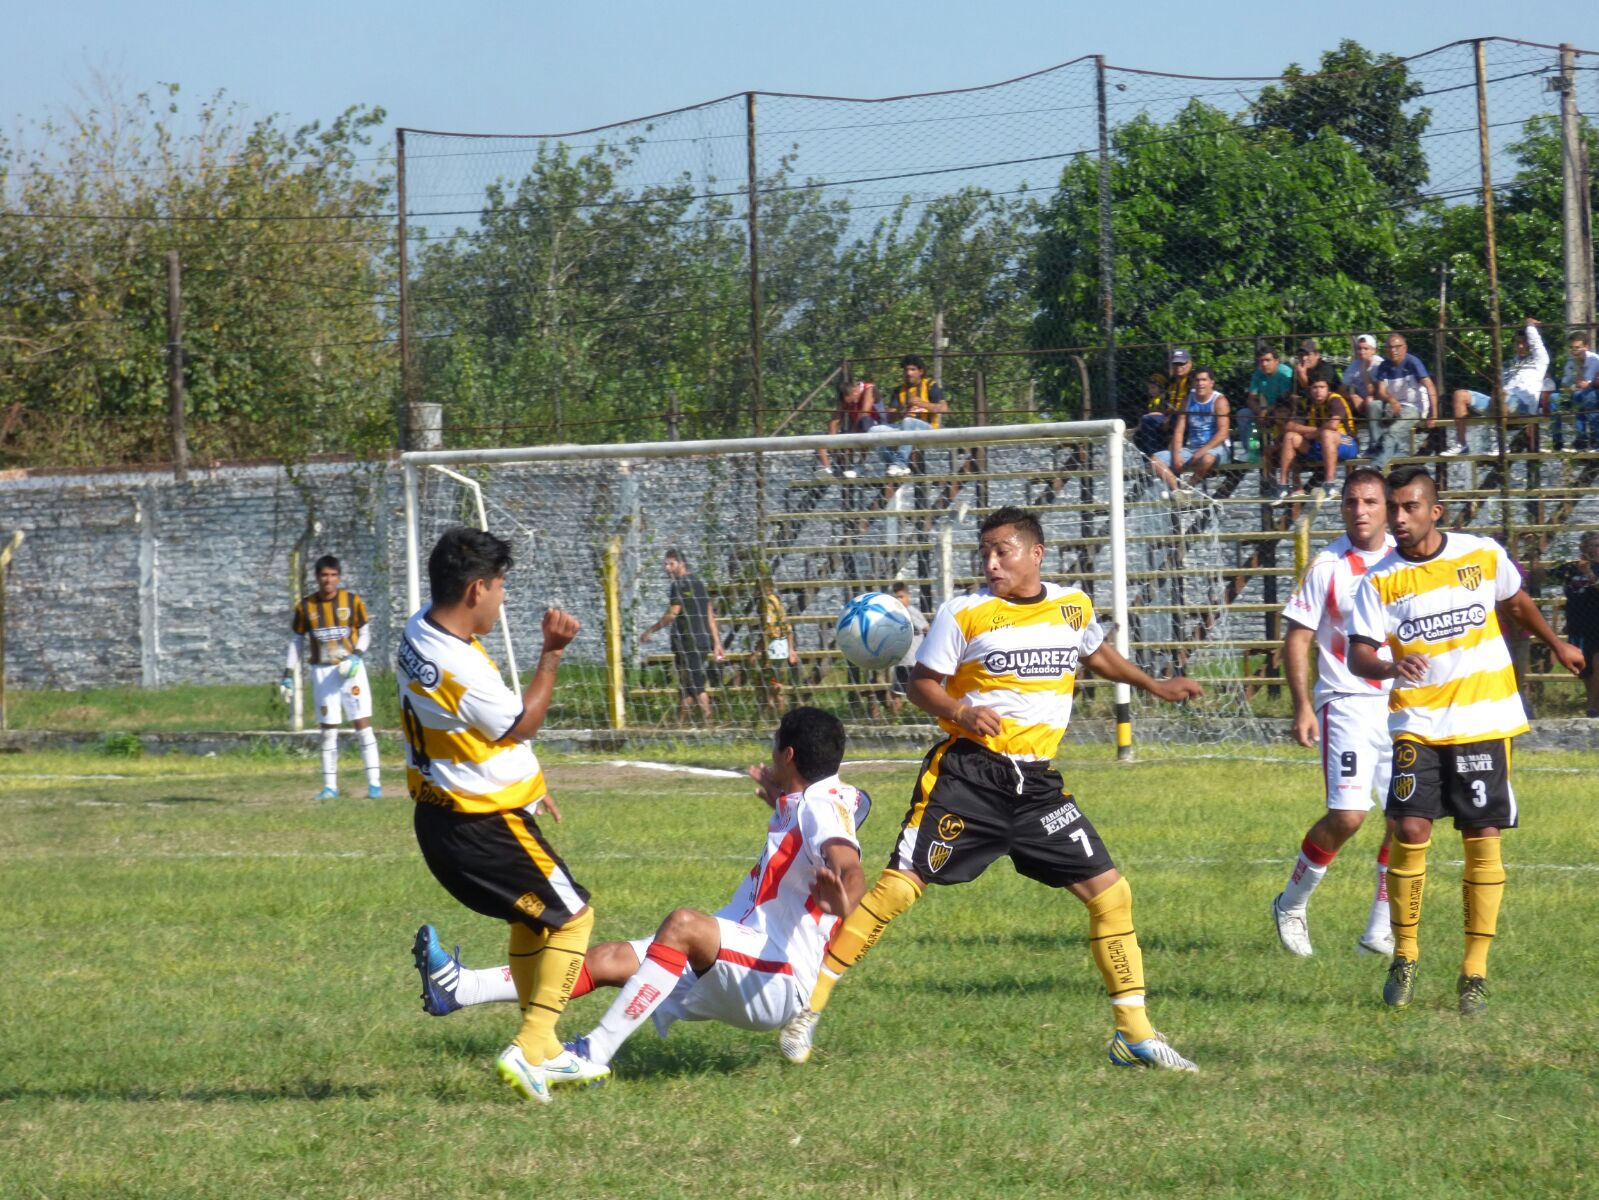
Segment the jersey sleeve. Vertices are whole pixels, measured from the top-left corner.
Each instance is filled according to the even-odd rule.
[[[292,621],[292,632],[297,635],[304,636],[310,631],[306,620],[304,601],[295,605]]]
[[[369,615],[363,599],[359,594],[353,594],[351,600],[351,626],[356,629],[369,625]]]
[[[501,740],[523,713],[523,701],[503,680],[490,660],[478,650],[470,651],[479,661],[461,665],[466,678],[459,680],[465,687],[458,710],[462,720],[491,740]]]
[[[959,666],[967,641],[954,615],[954,607],[952,602],[941,606],[930,625],[917,657],[917,665],[925,667],[942,676],[952,676]]]
[[[1325,611],[1325,603],[1328,592],[1328,565],[1319,559],[1312,561],[1301,580],[1298,587],[1282,611],[1282,616],[1298,625],[1314,631],[1319,627]]]
[[[1091,619],[1084,628],[1079,648],[1080,655],[1085,658],[1095,653],[1105,642],[1105,635],[1103,627],[1096,619]]]
[[[1378,647],[1386,643],[1389,632],[1388,614],[1377,589],[1370,577],[1362,577],[1356,588],[1351,611],[1346,628],[1347,636],[1352,640],[1359,640]]]
[[[1523,581],[1522,573],[1517,565],[1502,546],[1496,546],[1495,585],[1495,600],[1501,602],[1508,600],[1521,589]]]
[[[823,858],[822,849],[831,841],[842,841],[859,851],[860,847],[856,836],[854,816],[854,794],[845,795],[807,796],[801,804],[798,823],[805,842],[819,862]]]

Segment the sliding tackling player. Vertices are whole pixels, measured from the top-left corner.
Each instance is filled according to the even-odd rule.
[[[1077,670],[1085,664],[1101,679],[1132,684],[1170,703],[1198,697],[1203,689],[1190,678],[1154,680],[1108,644],[1085,592],[1042,582],[1043,532],[1032,512],[1004,506],[981,524],[978,543],[988,587],[944,603],[931,624],[906,691],[912,702],[936,718],[948,735],[924,760],[898,843],[876,885],[839,927],[829,945],[810,1005],[785,1027],[779,1046],[792,1062],[809,1058],[815,1025],[838,980],[923,893],[927,885],[969,883],[999,856],[1008,854],[1019,873],[1048,887],[1068,890],[1088,908],[1091,950],[1109,992],[1117,1030],[1108,1050],[1113,1064],[1196,1071],[1154,1030],[1146,1013],[1142,959],[1133,924],[1130,888],[1050,762],[1068,725]]]
[[[1389,682],[1359,678],[1348,670],[1345,624],[1359,579],[1390,552],[1394,544],[1386,529],[1387,491],[1381,472],[1365,466],[1350,472],[1343,482],[1341,510],[1346,533],[1312,558],[1296,591],[1281,614],[1292,624],[1284,643],[1284,664],[1295,708],[1292,734],[1301,746],[1321,748],[1326,812],[1306,833],[1289,879],[1270,906],[1282,946],[1294,955],[1308,957],[1313,953],[1305,914],[1308,903],[1343,844],[1361,827],[1376,795],[1386,798],[1391,752],[1388,724]],[[1392,829],[1386,827],[1377,858],[1376,887],[1365,930],[1356,943],[1360,951],[1387,956],[1393,952],[1386,879]],[[1308,676],[1312,640],[1316,647],[1317,677],[1313,701]]]
[[[1432,476],[1421,466],[1406,466],[1387,476],[1389,518],[1396,550],[1364,575],[1348,623],[1351,671],[1364,678],[1395,680],[1389,704],[1394,765],[1385,810],[1396,828],[1389,877],[1394,954],[1383,990],[1384,1003],[1398,1008],[1411,1003],[1418,952],[1418,931],[1432,823],[1448,815],[1463,838],[1465,953],[1457,983],[1459,1012],[1468,1017],[1485,1010],[1487,961],[1506,880],[1501,854],[1501,830],[1518,825],[1518,811],[1509,776],[1511,739],[1529,728],[1502,630],[1501,614],[1549,644],[1555,658],[1576,675],[1584,668],[1583,652],[1556,636],[1522,586],[1521,573],[1500,544],[1486,537],[1436,528],[1443,511]],[[1394,652],[1392,662],[1377,655],[1384,644]]]

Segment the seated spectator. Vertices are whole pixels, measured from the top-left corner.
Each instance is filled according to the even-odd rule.
[[[1514,338],[1512,359],[1503,366],[1502,378],[1507,416],[1536,416],[1540,409],[1540,399],[1549,364],[1549,356],[1538,330],[1539,321],[1529,317]],[[1442,452],[1443,457],[1468,453],[1467,422],[1469,413],[1480,421],[1495,414],[1493,398],[1479,391],[1462,388],[1453,393],[1453,413],[1456,442]],[[1497,437],[1490,435],[1484,442],[1485,446],[1497,447]]]
[[[1342,373],[1340,393],[1348,400],[1357,418],[1365,418],[1368,423],[1368,445],[1374,444],[1379,436],[1371,405],[1375,392],[1375,372],[1380,361],[1376,355],[1376,341],[1372,334],[1360,334],[1354,339],[1351,360]]]
[[[1282,362],[1276,350],[1266,347],[1257,353],[1257,366],[1250,379],[1246,395],[1246,409],[1239,410],[1239,440],[1246,443],[1251,427],[1264,428],[1269,410],[1286,401],[1294,387],[1294,370],[1287,364]],[[1261,439],[1264,460],[1269,461],[1266,451],[1268,439],[1263,435]]]
[[[1311,379],[1309,397],[1303,409],[1288,420],[1279,459],[1279,482],[1274,490],[1273,503],[1307,495],[1297,479],[1299,468],[1320,465],[1323,476],[1314,498],[1322,499],[1336,491],[1337,462],[1356,457],[1358,448],[1353,431],[1355,427],[1353,411],[1347,399],[1331,390],[1324,378],[1317,376]]]
[[[1569,338],[1570,352],[1562,379],[1562,390],[1567,400],[1567,407],[1572,414],[1575,428],[1571,451],[1599,450],[1599,355],[1590,349],[1586,334],[1578,333]],[[1553,426],[1554,447],[1558,451],[1565,451],[1562,420],[1557,414]]]
[[[1156,372],[1147,377],[1146,384],[1146,410],[1141,416],[1133,437],[1135,447],[1147,455],[1152,455],[1165,448],[1169,440],[1171,418],[1165,407],[1166,375]]]
[[[1582,536],[1577,559],[1555,568],[1551,575],[1561,583],[1565,600],[1565,638],[1583,651],[1587,661],[1581,677],[1586,683],[1586,716],[1599,719],[1599,669],[1595,668],[1594,661],[1599,652],[1599,531],[1590,531]]]
[[[1220,462],[1231,462],[1229,440],[1230,410],[1227,398],[1215,389],[1213,372],[1202,367],[1192,371],[1193,389],[1176,415],[1169,448],[1152,455],[1153,466],[1171,493],[1175,494],[1179,486],[1178,477],[1186,471],[1190,473],[1192,482],[1197,484]]]
[[[926,376],[923,360],[916,356],[906,356],[900,361],[904,382],[891,394],[889,418],[886,427],[903,432],[938,428],[941,416],[949,411],[941,386]],[[881,451],[888,465],[885,473],[891,476],[901,476],[910,474],[910,461],[914,447],[908,444]]]
[[[1386,357],[1375,368],[1376,392],[1375,421],[1387,424],[1369,449],[1374,466],[1384,466],[1392,457],[1411,453],[1410,439],[1419,422],[1428,430],[1435,428],[1438,409],[1437,386],[1424,363],[1408,350],[1407,340],[1400,334],[1394,332],[1386,339]]]
[[[1317,341],[1311,337],[1303,340],[1293,368],[1294,384],[1293,393],[1304,401],[1310,398],[1310,385],[1317,377],[1327,382],[1329,394],[1336,393],[1339,386],[1339,378],[1336,369],[1322,358]]]
[[[828,434],[837,434],[841,432],[867,433],[882,423],[884,415],[880,406],[874,384],[865,380],[841,380],[837,386],[837,401],[828,425]],[[826,448],[817,450],[819,462],[818,474],[834,474],[834,468]],[[839,452],[843,478],[854,479],[858,474],[850,465],[848,452]]]

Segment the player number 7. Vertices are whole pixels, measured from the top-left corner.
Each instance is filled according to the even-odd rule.
[[[1080,828],[1071,832],[1069,839],[1074,840],[1080,843],[1084,855],[1091,857],[1092,852],[1088,837],[1085,831]]]

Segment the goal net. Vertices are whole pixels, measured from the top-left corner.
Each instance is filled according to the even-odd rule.
[[[1045,578],[1087,590],[1113,645],[1156,676],[1189,675],[1204,683],[1205,698],[1177,707],[1081,674],[1073,722],[1076,740],[1127,741],[1129,727],[1145,726],[1162,741],[1213,742],[1245,735],[1262,659],[1239,634],[1228,602],[1241,585],[1216,504],[1200,496],[1178,504],[1166,498],[1144,457],[1125,442],[1120,421],[631,445],[414,452],[404,455],[409,610],[423,602],[426,554],[445,528],[462,524],[488,528],[514,546],[503,631],[488,646],[503,669],[529,668],[539,655],[541,613],[550,605],[576,614],[583,628],[566,654],[545,729],[594,732],[610,739],[765,733],[783,707],[806,702],[837,712],[860,735],[925,737],[928,718],[898,694],[893,671],[864,672],[845,661],[833,644],[833,624],[850,597],[903,584],[913,605],[929,618],[945,599],[982,585],[975,533],[984,515],[1007,504],[1036,512],[1046,533]],[[674,654],[670,624],[656,629],[671,606],[667,551],[676,551],[709,593],[723,655],[702,662],[710,721],[697,704],[695,654]],[[909,475],[888,470],[898,447],[910,448]]]

